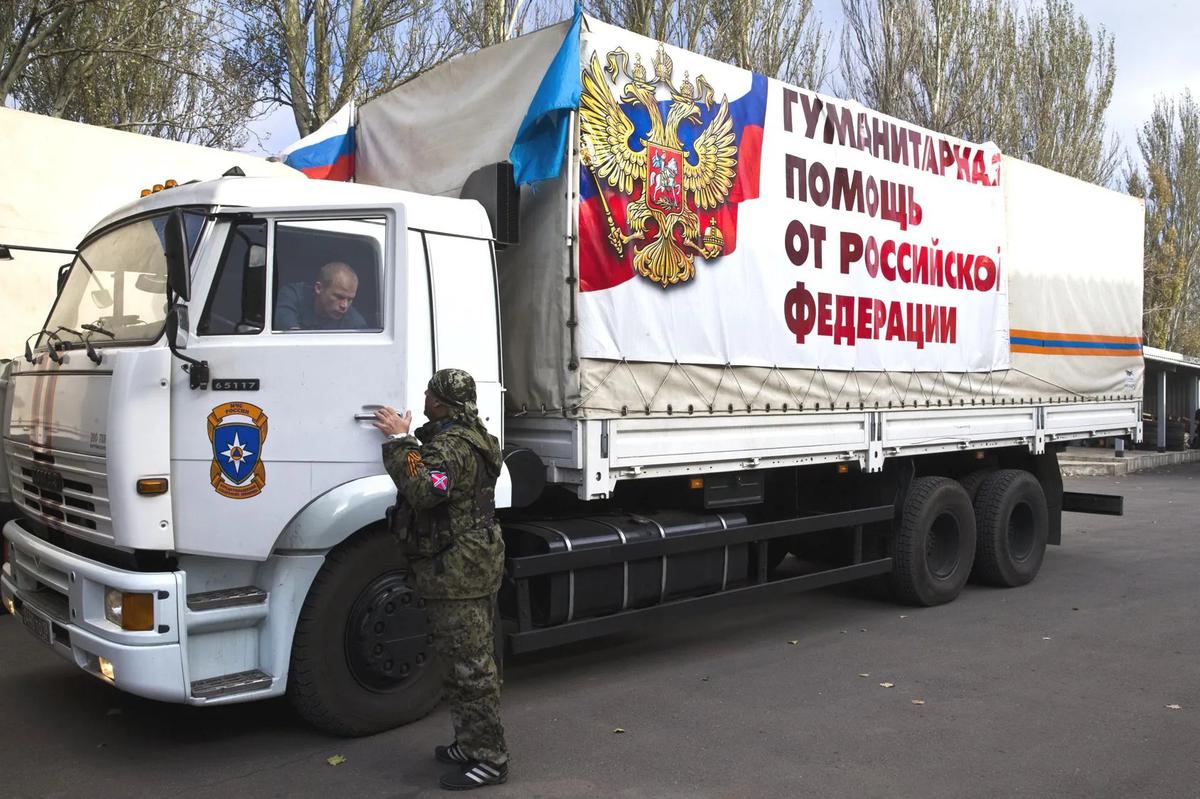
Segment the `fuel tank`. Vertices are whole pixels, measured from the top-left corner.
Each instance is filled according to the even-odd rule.
[[[749,546],[742,544],[661,557],[647,558],[547,575],[531,579],[531,607],[535,625],[551,626],[575,620],[649,606],[671,599],[712,593],[747,582],[749,571]],[[703,513],[667,511],[643,514],[619,514],[506,524],[504,530],[508,557],[515,557],[582,550],[590,548],[627,545],[639,542],[735,528],[748,524],[745,516],[737,512]]]

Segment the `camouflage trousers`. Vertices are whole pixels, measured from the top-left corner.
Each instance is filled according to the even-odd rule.
[[[474,599],[426,599],[426,606],[434,639],[434,647],[442,661],[444,672],[443,683],[444,695],[449,704],[456,740],[463,751],[470,757],[496,764],[506,763],[509,758],[499,713],[500,688],[498,672],[494,657],[494,636],[493,597]]]

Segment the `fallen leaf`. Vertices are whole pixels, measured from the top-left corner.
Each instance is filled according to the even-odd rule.
[[[903,614],[898,617],[901,619],[906,619],[907,617],[907,615]]]
[[[709,681],[709,677],[703,677],[702,676],[701,681]]]
[[[328,758],[326,762],[331,766],[338,766],[346,762],[347,759],[341,755],[335,755]]]
[[[870,676],[869,673],[860,673],[857,675],[861,678],[866,678]]]
[[[894,687],[894,683],[890,682],[883,682],[879,683],[880,687],[887,688],[892,688]]]
[[[868,631],[867,628],[863,627],[865,628],[860,628],[860,632],[866,632]]]
[[[618,727],[612,730],[613,734],[624,734],[626,731],[622,728]]]
[[[921,699],[912,699],[910,704],[917,705],[923,705],[925,704],[925,700]]]
[[[1172,710],[1181,710],[1182,706],[1178,704],[1167,704],[1165,707]]]
[[[796,640],[790,640],[787,642],[791,645],[796,645],[800,644],[798,639]]]
[[[1052,640],[1052,637],[1050,636],[1044,636],[1043,635],[1042,640],[1047,641]]]

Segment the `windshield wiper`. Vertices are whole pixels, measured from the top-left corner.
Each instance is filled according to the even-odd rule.
[[[91,343],[90,338],[85,336],[80,332],[65,326],[59,325],[55,331],[61,330],[76,335],[80,340],[83,345],[90,360],[99,365],[103,358]]]
[[[33,351],[30,345],[29,340],[35,336],[44,335],[57,341],[61,344],[65,346],[66,342],[53,331],[46,329],[42,329],[27,337],[24,356],[28,363],[34,363]],[[54,344],[47,342],[47,355],[57,364],[62,364],[62,359],[58,354],[57,350]]]
[[[79,338],[81,342],[85,339],[82,333],[66,326],[60,325],[55,328],[55,332],[60,331],[64,331],[72,334]],[[64,342],[64,346],[68,346],[69,342]]]
[[[106,329],[100,324],[99,320],[94,323],[86,323],[81,325],[81,329],[94,333],[99,333],[112,339],[116,338],[116,334]]]

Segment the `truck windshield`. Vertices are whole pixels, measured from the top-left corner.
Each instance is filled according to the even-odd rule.
[[[159,336],[168,308],[166,259],[164,253],[163,234],[168,213],[143,218],[108,231],[86,243],[73,263],[45,328],[60,335],[63,328],[89,336],[96,346],[154,341]],[[193,251],[205,218],[201,212],[187,212],[185,218],[189,252]],[[64,336],[63,340],[69,345],[73,339]],[[38,345],[46,343],[44,334]]]

